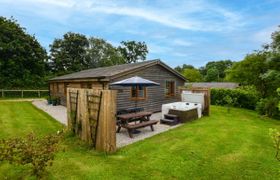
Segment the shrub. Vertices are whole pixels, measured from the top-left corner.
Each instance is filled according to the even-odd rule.
[[[55,153],[58,149],[59,135],[51,135],[41,138],[37,137],[33,134],[29,134],[27,137],[21,138],[16,138],[4,139],[0,140],[0,162],[6,161],[12,164],[16,164],[21,165],[31,164],[33,168],[33,174],[39,177],[41,176],[47,166],[51,166],[54,158]]]
[[[226,89],[218,88],[214,88],[212,89],[211,90],[211,104],[216,105],[228,105],[228,99],[230,99],[232,100],[231,105],[235,107],[238,107],[250,109],[254,110],[259,99],[259,96],[257,92],[255,91],[251,91],[244,89]]]
[[[280,119],[280,112],[278,107],[279,101],[280,100],[276,97],[268,97],[270,98],[266,98],[262,99],[257,103],[256,110],[260,115],[265,115],[272,118],[279,119]]]
[[[275,158],[280,161],[280,153],[279,155],[280,149],[280,132],[275,129],[269,129],[269,133],[273,141],[275,149],[276,149]]]

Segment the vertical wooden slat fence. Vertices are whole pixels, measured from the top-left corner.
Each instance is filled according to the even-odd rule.
[[[116,150],[116,91],[110,90],[79,89],[77,88],[67,88],[67,102],[68,124],[68,128],[71,130],[77,135],[84,141],[92,145],[96,150],[106,152],[115,152]]]

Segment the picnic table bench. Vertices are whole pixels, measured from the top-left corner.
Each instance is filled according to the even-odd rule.
[[[117,118],[121,121],[118,123],[118,127],[117,131],[119,134],[121,127],[122,127],[127,129],[129,134],[130,138],[133,138],[132,132],[137,129],[145,127],[150,126],[152,131],[154,131],[153,125],[157,124],[158,121],[156,120],[150,120],[150,116],[152,115],[152,112],[147,112],[144,111],[140,112],[132,113],[117,115]],[[135,123],[136,124],[128,124],[133,120]],[[138,123],[136,123],[137,122],[135,121],[141,121]]]

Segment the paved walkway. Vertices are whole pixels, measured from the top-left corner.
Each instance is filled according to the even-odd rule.
[[[44,111],[54,118],[55,119],[61,123],[65,125],[67,125],[67,111],[66,107],[59,105],[60,106],[55,106],[49,105],[47,104],[47,100],[35,100],[31,102],[34,105],[38,108]]]
[[[150,137],[163,132],[174,128],[180,126],[180,124],[175,126],[171,126],[165,125],[159,123],[156,125],[154,125],[154,131],[151,131],[150,127],[146,127],[137,130],[142,131],[138,134],[133,134],[134,138],[130,138],[126,129],[122,128],[120,132],[116,134],[117,148],[122,147],[133,143]],[[62,106],[56,106],[48,105],[46,100],[35,100],[31,103],[34,105],[47,113],[55,119],[63,124],[67,125],[67,112],[66,107]],[[151,120],[160,120],[161,116],[161,113],[156,113],[151,116]]]

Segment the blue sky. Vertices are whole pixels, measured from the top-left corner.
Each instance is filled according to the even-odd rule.
[[[34,34],[41,44],[47,49],[50,43],[56,38],[60,38],[65,33],[69,31],[81,33],[89,36],[93,36],[103,38],[116,46],[123,40],[128,40],[145,41],[149,49],[148,59],[152,59],[159,58],[172,67],[183,64],[191,64],[197,67],[205,65],[208,61],[215,60],[229,59],[237,61],[242,59],[245,55],[257,49],[260,49],[262,44],[270,42],[270,34],[275,31],[280,23],[280,0],[226,0],[222,1],[212,0],[195,0],[191,1],[173,0],[79,0],[0,0],[0,15],[8,17],[13,16],[21,25],[27,29],[28,33]]]

